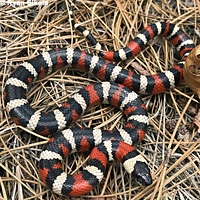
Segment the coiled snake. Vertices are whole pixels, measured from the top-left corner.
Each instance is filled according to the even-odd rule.
[[[89,192],[103,178],[108,161],[115,159],[122,163],[127,171],[137,177],[139,181],[146,185],[150,185],[152,181],[150,172],[145,161],[131,145],[138,144],[144,136],[148,122],[146,107],[135,92],[142,94],[157,94],[169,89],[174,88],[183,78],[183,70],[184,60],[194,47],[193,43],[183,31],[175,25],[167,22],[158,22],[149,26],[142,30],[128,46],[115,52],[100,52],[101,58],[76,49],[68,48],[56,49],[43,53],[35,58],[24,62],[8,79],[5,86],[4,98],[6,107],[15,123],[44,135],[63,130],[54,137],[50,139],[47,145],[41,155],[40,162],[40,171],[42,180],[56,193],[64,195],[78,196]],[[42,78],[68,64],[70,64],[80,71],[89,72],[93,74],[100,79],[107,82],[98,83],[87,86],[74,95],[61,107],[51,112],[40,112],[31,108],[26,98],[26,91],[32,81],[38,78]],[[150,76],[139,75],[124,69],[107,60],[125,60],[139,53],[149,40],[159,35],[166,37],[176,48],[182,60],[176,65],[172,66],[169,70]],[[114,131],[86,128],[63,129],[69,126],[90,106],[101,103],[108,103],[121,109],[127,117],[127,124],[118,131]],[[68,175],[61,169],[61,160],[71,152],[82,151],[92,150],[91,154],[86,167],[82,173],[74,175]],[[73,22],[73,25],[81,31],[88,37],[89,33],[79,25]],[[99,44],[95,43],[99,49]]]

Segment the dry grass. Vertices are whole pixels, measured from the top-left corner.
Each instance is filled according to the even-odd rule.
[[[46,188],[39,178],[38,167],[38,159],[44,145],[48,138],[39,135],[13,123],[5,109],[3,101],[3,90],[6,79],[17,67],[23,61],[32,58],[40,53],[56,47],[75,47],[91,53],[95,53],[94,49],[82,35],[73,30],[69,20],[67,0],[50,0],[47,6],[16,6],[6,5],[0,6],[0,84],[1,89],[0,110],[0,198],[5,200],[24,199],[28,200],[35,199],[71,199],[69,198],[59,197]],[[148,108],[150,123],[146,137],[138,147],[139,151],[145,156],[149,163],[154,181],[152,185],[145,188],[136,184],[133,179],[124,171],[121,165],[114,162],[109,165],[107,177],[90,193],[79,199],[131,199],[135,200],[142,199],[171,199],[181,200],[186,199],[195,200],[200,199],[200,139],[199,134],[195,128],[189,130],[185,128],[193,120],[193,116],[187,111],[188,106],[195,105],[198,101],[184,83],[177,88],[160,95],[144,96],[143,99]],[[189,34],[196,44],[200,42],[200,4],[198,0],[157,1],[153,0],[117,0],[91,1],[79,0],[74,13],[77,21],[89,29],[100,43],[104,44],[106,50],[118,49],[127,45],[144,26],[162,20],[168,20],[179,25]],[[42,80],[33,83],[27,96],[34,108],[44,111],[53,109],[63,103],[65,99],[84,86],[94,82],[99,81],[92,74],[76,72],[72,69],[64,68]],[[130,70],[135,71],[129,64],[136,61],[147,71],[152,74],[160,70],[164,70],[177,61],[174,55],[175,50],[168,43],[165,39],[156,38],[137,56],[127,63],[119,63],[119,65]],[[125,121],[121,112],[108,106],[104,105],[89,109],[82,118],[78,120],[74,126],[99,127],[110,129],[122,127]],[[84,166],[88,154],[81,154],[71,155],[65,162],[64,167],[68,173],[74,173]],[[179,104],[179,99],[186,100],[184,105]]]

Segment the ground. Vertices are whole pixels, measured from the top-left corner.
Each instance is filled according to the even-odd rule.
[[[0,113],[0,199],[48,199],[72,199],[58,196],[50,191],[40,179],[38,165],[39,157],[44,145],[51,136],[42,136],[25,128],[15,124],[11,119],[5,108],[3,97],[3,92],[6,79],[23,61],[30,59],[41,53],[54,48],[69,47],[77,48],[95,54],[95,49],[85,37],[73,28],[70,22],[69,11],[70,2],[66,0],[33,1],[17,1],[7,1],[0,0],[0,84],[1,88]],[[150,121],[147,133],[144,139],[137,147],[147,160],[154,180],[153,184],[146,188],[136,183],[134,179],[126,173],[121,164],[113,162],[108,166],[107,176],[94,190],[79,199],[132,199],[136,200],[141,199],[183,199],[198,200],[200,195],[200,165],[199,161],[200,139],[198,131],[192,122],[197,111],[197,98],[183,81],[179,86],[174,89],[158,95],[144,95],[142,98],[147,107]],[[78,0],[74,12],[75,20],[91,31],[97,40],[108,50],[116,50],[127,45],[137,34],[141,30],[149,24],[161,21],[168,21],[181,27],[190,37],[196,45],[200,43],[200,1],[179,0],[175,1],[135,0],[118,0],[90,1]],[[28,90],[27,97],[33,108],[43,111],[50,111],[63,104],[67,98],[84,86],[99,81],[91,74],[79,72],[67,66],[60,70],[42,79],[35,81]],[[178,61],[175,48],[164,38],[156,37],[137,56],[125,62],[117,63],[121,66],[136,73],[148,73],[153,74],[158,71],[165,70]],[[126,120],[119,110],[107,105],[101,105],[89,109],[73,126],[95,127],[107,129],[115,129],[123,126]],[[63,165],[66,171],[72,174],[82,169],[89,154],[78,153],[70,156]]]

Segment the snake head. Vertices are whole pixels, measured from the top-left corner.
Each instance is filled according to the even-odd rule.
[[[150,170],[145,162],[140,161],[136,161],[134,168],[133,174],[137,181],[141,184],[147,186],[152,184],[152,178],[150,172]]]

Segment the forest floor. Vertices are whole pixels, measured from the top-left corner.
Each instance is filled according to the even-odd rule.
[[[132,176],[128,174],[120,163],[112,162],[108,165],[107,175],[100,184],[96,186],[91,192],[78,198],[58,196],[46,187],[39,177],[39,159],[41,151],[51,136],[42,136],[21,126],[14,123],[5,108],[3,93],[6,80],[13,71],[23,62],[34,57],[43,52],[56,48],[70,47],[77,48],[92,54],[96,54],[95,49],[85,37],[71,26],[69,12],[70,3],[66,0],[58,0],[40,1],[41,5],[33,5],[29,2],[18,1],[22,5],[16,5],[16,1],[0,1],[0,88],[1,92],[0,105],[0,200],[20,200],[43,199],[48,200],[77,199],[110,200],[122,199],[127,200],[136,200],[143,199],[196,200],[200,200],[200,138],[198,130],[193,122],[195,116],[198,112],[198,99],[183,81],[178,87],[157,95],[142,95],[141,97],[147,107],[149,118],[149,124],[147,132],[141,144],[137,145],[138,150],[148,162],[153,179],[152,185],[145,187],[137,183]],[[163,1],[149,0],[108,0],[100,1],[78,0],[74,10],[75,21],[85,27],[95,36],[96,40],[104,46],[105,50],[117,50],[127,45],[145,27],[155,22],[166,21],[176,24],[186,32],[196,45],[200,43],[200,2],[196,0],[179,0],[175,1],[167,0]],[[42,111],[50,111],[61,105],[74,93],[86,85],[101,81],[91,74],[79,72],[67,66],[42,79],[33,82],[28,90],[27,97],[33,108]],[[117,63],[122,67],[136,73],[152,74],[166,70],[179,61],[175,49],[165,38],[157,37],[150,41],[138,55],[128,61]],[[71,126],[94,127],[109,129],[118,129],[124,126],[126,120],[121,111],[109,105],[99,105],[86,110],[88,111]],[[82,170],[90,153],[77,153],[71,155],[63,164],[65,171],[72,174]]]

